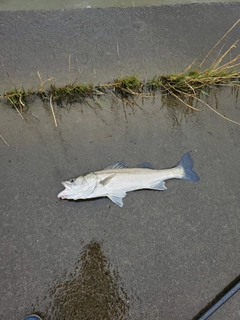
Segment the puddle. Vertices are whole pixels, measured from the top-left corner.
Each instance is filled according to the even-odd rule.
[[[113,267],[104,254],[102,244],[95,241],[93,241],[84,247],[80,258],[76,264],[75,269],[60,276],[56,279],[55,283],[49,290],[47,296],[49,303],[46,309],[41,314],[44,320],[57,319],[65,320],[74,319],[112,319],[129,319],[129,314],[131,302],[130,297],[123,285],[122,280],[117,269]]]

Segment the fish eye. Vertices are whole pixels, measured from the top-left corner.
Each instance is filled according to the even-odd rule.
[[[76,179],[71,179],[70,181],[72,184],[75,180]]]

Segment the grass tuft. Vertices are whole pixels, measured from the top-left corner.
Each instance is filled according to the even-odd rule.
[[[69,84],[62,87],[58,87],[54,84],[51,84],[49,89],[47,91],[47,96],[52,96],[53,101],[54,101],[59,105],[68,104],[72,104],[78,102],[82,103],[84,99],[85,98],[92,95],[93,93],[93,86],[91,85],[70,84]]]
[[[6,92],[4,95],[4,97],[9,104],[16,108],[22,113],[22,111],[26,109],[27,103],[27,98],[30,94],[30,92],[26,92],[23,88],[21,89],[17,89],[15,88],[14,90]]]
[[[121,98],[126,102],[125,98],[126,99],[130,99],[139,92],[140,92],[141,88],[141,83],[140,79],[138,79],[136,75],[132,75],[132,76],[120,78],[121,79],[116,79],[112,85],[112,87],[113,91],[117,93],[120,97]]]
[[[124,88],[125,89],[131,89],[129,90],[137,89],[139,86],[141,82],[135,75],[133,75],[131,76],[122,78],[120,81],[120,87]],[[118,80],[115,81],[118,82]]]

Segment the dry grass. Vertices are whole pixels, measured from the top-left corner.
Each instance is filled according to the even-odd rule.
[[[226,62],[224,62],[231,52],[236,46],[239,40],[235,41],[227,50],[217,57],[209,67],[205,69],[202,68],[207,59],[213,51],[229,33],[240,21],[240,18],[224,35],[213,47],[208,53],[198,67],[194,69],[192,69],[196,62],[196,58],[182,73],[175,75],[163,76],[157,79],[155,77],[153,84],[156,88],[157,84],[162,87],[164,92],[172,96],[180,101],[188,107],[195,110],[201,111],[186,103],[185,99],[190,97],[199,102],[224,119],[236,124],[240,125],[240,123],[224,116],[201,99],[201,94],[207,95],[206,88],[213,86],[228,85],[240,87],[240,71],[236,69],[240,64],[240,53]],[[219,53],[221,53],[221,49]]]
[[[0,137],[5,144],[9,147],[10,146],[7,142],[3,137],[1,134]]]

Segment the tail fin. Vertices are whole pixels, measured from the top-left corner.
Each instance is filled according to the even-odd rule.
[[[193,161],[189,152],[185,153],[187,154],[184,154],[180,161],[177,165],[178,167],[182,167],[184,171],[184,175],[182,179],[189,180],[195,182],[199,181],[200,179],[196,172],[193,169]]]

